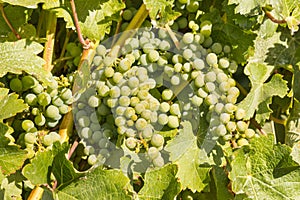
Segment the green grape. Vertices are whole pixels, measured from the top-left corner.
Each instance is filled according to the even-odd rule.
[[[161,125],[166,125],[167,124],[169,119],[168,117],[169,116],[163,113],[161,114],[159,114],[158,117],[158,123]]]
[[[125,85],[121,87],[120,90],[120,94],[123,96],[129,96],[131,93],[131,89],[127,86]]]
[[[14,78],[10,80],[9,86],[11,90],[17,92],[21,92],[23,89],[22,82],[21,80],[17,78]]]
[[[28,132],[33,128],[35,127],[33,122],[31,120],[27,119],[23,121],[21,125],[23,130],[26,130],[24,131]]]
[[[93,95],[89,97],[88,101],[88,105],[93,108],[95,108],[99,106],[100,102],[100,100],[97,96]]]
[[[137,140],[133,137],[130,137],[126,139],[125,142],[126,147],[128,147],[130,149],[134,149],[135,148],[137,144]]]
[[[120,71],[123,72],[125,72],[129,70],[131,66],[131,63],[129,59],[125,58],[121,60],[118,66]]]
[[[194,40],[195,44],[198,44],[196,45],[201,44],[205,41],[205,39],[204,35],[200,34],[202,33],[198,33],[194,35]]]
[[[229,66],[228,71],[231,73],[235,73],[237,71],[238,67],[237,63],[234,61],[232,61]]]
[[[170,114],[178,116],[182,115],[181,114],[180,107],[178,103],[175,103],[171,105],[170,108]]]
[[[130,100],[130,104],[133,108],[134,107],[140,102],[140,99],[137,97],[131,97]]]
[[[52,98],[52,103],[53,105],[58,107],[63,105],[64,103],[62,99],[58,96],[54,96],[56,97]]]
[[[163,89],[162,96],[161,94],[162,99],[166,101],[171,100],[171,99],[173,96],[173,91],[169,89],[165,89],[164,91]]]
[[[119,87],[117,86],[113,86],[110,90],[110,97],[113,98],[117,98],[121,95],[121,91]]]
[[[181,55],[177,54],[176,54],[172,57],[172,61],[174,64],[178,63],[182,63],[183,61],[183,57]]]
[[[213,45],[212,43],[211,49],[213,53],[218,54],[222,53],[222,49],[223,49],[222,45],[219,43],[214,43]]]
[[[211,66],[217,66],[218,60],[217,55],[214,53],[209,53],[208,55],[207,53],[206,60],[207,64]]]
[[[151,138],[151,143],[153,146],[158,148],[163,146],[164,142],[164,137],[162,135],[158,134],[153,134],[153,136]]]
[[[237,145],[241,147],[242,146],[250,145],[249,144],[249,143],[247,139],[243,138],[242,138],[237,141]]]
[[[77,57],[81,55],[82,49],[80,47],[76,46],[72,46],[72,48],[68,48],[67,46],[68,53],[69,52],[72,57]]]
[[[109,78],[113,77],[113,76],[115,72],[113,68],[114,67],[106,67],[104,71],[104,73],[105,77]]]
[[[216,89],[215,84],[212,82],[206,82],[205,85],[205,90],[208,92],[214,92]]]
[[[106,103],[109,108],[113,108],[117,106],[118,104],[118,99],[117,98],[113,99],[115,98],[111,98],[107,99],[107,102]]]
[[[136,130],[135,130],[131,128],[127,128],[126,132],[125,133],[126,136],[129,137],[135,137],[136,135]]]
[[[219,67],[225,69],[227,69],[230,65],[229,61],[227,60],[229,59],[224,58],[220,58],[219,61]]]
[[[230,84],[227,82],[223,82],[219,84],[219,90],[223,93],[227,92],[230,88]]]
[[[113,137],[113,133],[112,130],[108,129],[105,129],[103,132],[103,137],[109,139]]]
[[[32,88],[32,90],[35,94],[39,94],[44,91],[44,87],[40,84],[36,84],[36,86]]]
[[[159,155],[160,157],[160,153],[159,150],[155,147],[150,147],[147,152],[147,154],[151,160],[152,160],[158,157]]]
[[[144,100],[148,98],[149,94],[150,93],[146,90],[139,90],[137,94],[137,96],[140,100]]]
[[[217,136],[225,136],[227,132],[225,125],[221,124],[218,126],[217,125],[216,131],[215,129]]]
[[[185,64],[184,62],[183,68],[182,66],[183,71],[188,73],[189,72],[192,70],[192,67],[190,63],[186,62]]]
[[[194,36],[193,33],[188,33],[190,32],[186,33],[185,33],[182,38],[183,43],[187,44],[191,44],[194,40]]]
[[[248,124],[246,122],[242,121],[237,121],[236,126],[237,126],[237,130],[240,132],[243,132],[247,130],[248,126]]]
[[[93,58],[93,62],[95,66],[98,66],[102,63],[103,59],[101,56],[96,56]]]
[[[97,109],[97,113],[101,116],[108,116],[106,115],[110,114],[111,111],[109,107],[104,104],[100,104],[100,105]]]
[[[130,21],[131,20],[133,16],[133,12],[129,9],[128,9],[124,10],[124,11],[122,15],[122,18],[127,21]]]
[[[81,137],[85,138],[86,139],[93,137],[92,136],[92,131],[89,127],[86,127],[82,128],[82,129],[80,133]]]
[[[127,107],[125,110],[124,115],[126,118],[131,119],[131,117],[135,115],[135,111],[136,112],[134,108],[130,107]]]
[[[191,99],[192,104],[198,107],[202,105],[203,101],[203,99],[202,98],[195,95],[193,95],[193,97]]]
[[[86,155],[90,155],[95,153],[95,151],[94,147],[90,146],[86,146],[83,151],[84,151],[85,156]]]
[[[53,139],[51,135],[46,135],[43,137],[43,141],[42,141],[45,146],[51,146],[53,143]]]
[[[150,62],[147,56],[147,54],[142,54],[140,57],[139,62],[140,62],[142,66],[148,66]]]
[[[188,23],[188,22],[187,18],[183,17],[179,17],[177,20],[178,25],[179,29],[183,29],[187,27]]]
[[[147,126],[142,132],[142,137],[145,139],[150,139],[152,137],[153,133],[153,128],[151,126]]]
[[[98,160],[97,159],[96,155],[92,154],[93,155],[89,155],[88,160],[87,159],[88,164],[92,166],[96,164]]]
[[[121,116],[119,116],[115,118],[115,125],[118,127],[124,126],[126,124],[126,120],[125,117]]]
[[[185,60],[190,60],[193,56],[193,51],[190,49],[185,49],[182,54],[183,56],[183,58],[187,59]]]
[[[46,119],[41,112],[40,114],[39,114],[34,118],[34,122],[37,126],[41,126],[45,125],[46,121]]]
[[[81,115],[78,119],[78,125],[82,127],[88,127],[90,124],[90,118],[88,116],[84,115],[82,117]]]
[[[227,45],[224,45],[223,50],[224,53],[229,54],[231,51],[231,47]]]
[[[22,83],[23,89],[24,91],[34,87],[37,85],[38,81],[33,77],[29,75],[25,76],[23,76],[22,79]]]
[[[100,131],[101,129],[101,127],[98,121],[97,123],[93,122],[92,122],[90,126],[91,130],[94,131]]]
[[[195,86],[199,88],[203,87],[205,84],[204,80],[204,76],[201,74],[200,74],[195,78],[194,82]]]
[[[169,116],[168,117],[168,126],[171,128],[175,128],[179,127],[179,120],[177,116],[171,115]]]
[[[146,108],[144,104],[142,103],[138,103],[134,108],[136,113],[139,114],[141,114]]]
[[[164,159],[160,156],[156,157],[156,158],[152,160],[154,166],[157,167],[162,167],[164,164]]]
[[[225,74],[226,73],[221,72],[217,73],[217,75],[216,80],[219,84],[223,82],[227,82],[228,78],[229,77]]]
[[[234,104],[230,103],[226,103],[224,107],[224,111],[227,113],[231,114],[235,113],[233,112],[236,111],[237,108]]]
[[[240,92],[238,88],[236,87],[230,87],[228,91],[228,95],[233,95],[237,97],[239,96]]]
[[[197,11],[199,8],[199,2],[195,0],[191,0],[189,1],[188,2],[186,8],[189,13],[193,13]]]
[[[240,108],[238,108],[235,113],[235,117],[238,121],[239,120],[243,119],[246,115],[246,111],[244,109]]]
[[[169,103],[165,102],[162,102],[160,105],[159,110],[162,112],[166,113],[170,110],[170,106]]]
[[[29,133],[25,133],[24,138],[24,142],[27,144],[34,144],[36,141],[36,134],[32,132],[27,132]]]
[[[143,112],[142,110],[141,117],[142,117],[147,120],[150,120],[152,113],[150,110],[144,110]]]
[[[144,118],[139,118],[138,120],[137,118],[135,125],[136,129],[140,131],[144,129],[144,127],[145,129],[148,123]]]
[[[159,60],[160,56],[158,51],[154,50],[150,50],[148,54],[147,52],[147,57],[150,62],[155,62]]]
[[[46,108],[45,112],[45,116],[52,119],[57,120],[58,120],[62,117],[61,116],[59,112],[59,110],[56,106],[52,105],[50,105]]]
[[[115,82],[113,83],[120,84],[123,79],[123,74],[119,72],[115,72],[112,78],[112,80]]]
[[[216,80],[216,73],[213,71],[212,71],[208,72],[208,73],[204,75],[204,81],[207,82],[215,82]]]
[[[32,109],[31,114],[35,116],[39,114],[40,114],[40,112],[39,108],[35,107],[33,108]]]
[[[162,41],[160,42],[162,43],[160,43],[158,48],[163,51],[168,51],[171,47],[170,43],[168,41],[164,40]]]
[[[98,117],[96,112],[93,112],[90,116],[90,121],[93,123],[98,123]]]
[[[200,33],[206,37],[209,37],[211,35],[212,27],[212,23],[210,21],[206,20],[204,21],[200,24]]]
[[[236,130],[236,123],[232,121],[229,121],[226,125],[226,129],[230,132],[232,132]]]
[[[105,56],[106,52],[106,47],[105,46],[100,44],[100,45],[97,46],[96,51],[97,55],[101,56]]]
[[[115,114],[120,116],[124,115],[125,111],[126,111],[126,107],[120,106],[118,106],[115,111]]]
[[[209,94],[205,99],[205,103],[210,106],[211,105],[216,105],[214,104],[218,103],[218,97],[214,94]]]
[[[73,63],[75,66],[79,66],[80,60],[81,59],[80,55],[78,56],[77,56],[73,59]]]
[[[37,105],[37,102],[38,100],[36,95],[32,93],[28,93],[25,97],[25,101],[29,106],[33,106]]]
[[[203,47],[208,48],[212,45],[213,41],[214,40],[210,37],[206,37],[208,38],[205,38],[204,42],[202,44]]]
[[[204,61],[202,59],[196,58],[193,62],[193,66],[195,69],[200,71],[200,70],[204,69],[205,65]]]
[[[181,78],[180,80],[180,75],[178,74],[176,74],[172,76],[170,81],[172,85],[176,86],[180,84],[181,80],[180,82]]]
[[[230,141],[232,138],[232,134],[227,134],[222,137],[224,141]]]
[[[169,77],[173,76],[174,70],[175,69],[171,66],[169,65],[165,65],[167,66],[164,66],[164,73],[168,75]]]
[[[249,128],[247,129],[246,129],[244,133],[247,139],[250,139],[254,137],[255,135],[255,131],[253,129]]]
[[[110,145],[110,143],[108,139],[107,138],[104,138],[100,139],[100,140],[98,144],[99,148],[104,149],[108,148]]]
[[[192,29],[193,32],[195,32],[199,30],[199,25],[194,22],[196,21],[191,20],[193,21],[189,21],[188,27],[191,29]]]
[[[136,88],[139,84],[139,79],[136,77],[131,77],[128,79],[128,83],[127,83],[130,88],[132,89]]]
[[[65,101],[66,101],[72,98],[73,94],[72,96],[72,92],[71,89],[67,88],[63,88],[60,94],[61,99]]]
[[[144,53],[148,54],[150,51],[155,49],[156,48],[152,45],[154,44],[148,43],[147,43],[143,45],[143,49]]]
[[[100,86],[97,90],[97,94],[98,92],[99,96],[104,97],[108,95],[110,91],[109,87],[107,85],[104,85]]]
[[[227,124],[230,120],[230,114],[226,113],[221,113],[220,116],[220,120],[223,124]]]
[[[202,88],[199,88],[197,91],[197,95],[202,98],[206,98],[208,95],[206,91]]]

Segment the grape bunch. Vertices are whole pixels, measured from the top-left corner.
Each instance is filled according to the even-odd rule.
[[[249,123],[243,120],[246,112],[236,106],[240,92],[231,74],[235,73],[238,67],[235,61],[231,60],[226,57],[231,51],[230,47],[213,41],[211,37],[211,25],[210,21],[203,21],[199,33],[187,32],[182,35],[174,33],[178,40],[178,44],[174,46],[174,41],[165,29],[140,29],[134,37],[128,38],[116,56],[114,49],[109,49],[105,42],[96,47],[96,54],[93,60],[91,76],[87,89],[80,96],[73,110],[75,115],[78,133],[83,140],[85,146],[89,164],[92,165],[99,161],[104,164],[115,150],[119,148],[138,154],[144,154],[153,167],[162,167],[168,160],[168,155],[164,150],[164,146],[168,140],[172,139],[181,128],[180,122],[187,120],[191,122],[195,135],[199,131],[200,121],[200,110],[207,108],[206,118],[209,125],[207,138],[215,141],[220,140],[236,143],[240,146],[247,144],[248,140],[256,135],[255,131],[249,127]],[[165,133],[176,133],[171,136]]]
[[[35,144],[42,145],[46,147],[51,146],[56,141],[60,141],[60,136],[56,131],[63,115],[69,112],[69,107],[73,102],[72,90],[70,88],[70,81],[65,77],[61,76],[56,78],[51,86],[45,87],[37,81],[37,79],[31,75],[25,74],[20,75],[8,74],[5,78],[1,80],[11,91],[19,94],[26,104],[28,104],[29,108],[21,113],[17,114],[14,118],[12,124],[19,144],[26,147],[33,157]]]

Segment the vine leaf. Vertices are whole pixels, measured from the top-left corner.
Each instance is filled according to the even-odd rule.
[[[44,60],[36,55],[43,51],[43,46],[37,42],[29,41],[24,39],[14,42],[8,42],[0,43],[0,58],[1,56],[0,65],[0,77],[2,77],[9,72],[16,74],[21,74],[23,71],[34,76],[39,80],[43,82],[47,85],[53,85],[53,78],[51,73],[43,69],[42,66],[45,62]]]
[[[300,167],[292,159],[290,155],[291,151],[291,148],[285,145],[279,144],[274,144],[274,138],[272,134],[267,135],[269,136],[256,138],[251,140],[250,147],[244,147],[234,152],[234,158],[231,164],[232,169],[229,174],[229,177],[232,182],[232,191],[237,194],[241,195],[243,194],[248,196],[248,198],[255,199],[295,199],[300,196],[300,175],[299,177]]]
[[[0,177],[0,197],[5,200],[12,199],[13,196],[16,199],[22,199],[22,195],[21,197],[23,186],[23,181],[25,181],[25,179],[20,172],[21,171],[17,171],[17,172],[8,176],[6,176],[2,181]]]
[[[57,191],[57,195],[58,199],[70,200],[77,199],[115,199],[130,200],[133,198],[128,194],[128,190],[132,190],[130,187],[130,182],[129,178],[124,175],[121,171],[117,170],[103,170],[100,166],[93,171],[87,174],[85,178],[81,178],[73,181],[65,187]]]
[[[300,118],[300,104],[298,100],[294,99],[292,108],[291,109],[290,114],[288,117],[285,128],[285,143],[290,146],[292,146],[298,142],[299,140],[300,142],[300,126],[299,122]]]
[[[10,145],[10,140],[4,135],[9,131],[9,127],[2,123],[0,123],[0,170],[0,174],[1,172],[5,175],[8,175],[16,172],[16,170],[20,169],[24,163],[24,162],[27,158],[27,152],[23,150],[21,150],[18,146],[11,144]]]
[[[247,65],[244,73],[248,75],[251,82],[251,89],[247,96],[239,103],[238,107],[244,109],[246,113],[245,119],[250,119],[254,114],[256,110],[257,112],[256,119],[259,123],[263,122],[268,118],[272,111],[269,107],[271,100],[272,96],[278,96],[282,98],[287,94],[288,89],[286,81],[283,80],[281,75],[277,74],[273,75],[270,81],[266,83],[265,82],[269,76],[272,69],[273,68],[262,63],[254,63],[254,62]]]
[[[5,119],[9,118],[22,111],[28,108],[28,105],[24,103],[25,102],[21,99],[18,99],[19,96],[18,95],[14,93],[8,94],[9,93],[9,89],[5,88],[0,88],[0,120],[1,122],[4,118]]]
[[[53,154],[51,150],[47,150],[49,151],[42,151],[44,152],[39,151],[37,152],[35,157],[32,159],[31,163],[26,165],[23,169],[22,172],[25,177],[32,183],[36,185],[41,184],[46,184],[48,183],[49,175],[49,168],[51,167],[53,160]]]
[[[181,15],[180,13],[173,10],[172,8],[174,4],[174,0],[144,0],[144,4],[145,4],[148,11],[149,11],[149,15],[152,20],[157,20],[157,16],[159,15],[160,17],[159,21],[161,24],[165,24],[170,21],[173,20],[174,20]]]
[[[208,184],[209,172],[212,167],[206,164],[210,163],[204,150],[199,149],[197,145],[197,138],[193,135],[192,125],[187,120],[182,123],[182,129],[180,130],[178,135],[168,142],[165,148],[166,151],[170,152],[170,160],[173,163],[178,165],[178,171],[176,176],[180,181],[182,185],[183,189],[188,188],[192,190],[193,192],[198,191],[202,191]],[[207,165],[200,166],[200,164],[205,164]]]
[[[294,161],[298,163],[300,166],[300,142],[296,143],[295,143],[292,149],[291,155]]]
[[[157,170],[147,171],[145,175],[145,179],[143,188],[139,191],[139,199],[143,200],[150,199],[158,199],[156,200],[165,199],[174,199],[178,194],[181,191],[180,184],[175,176],[176,176],[177,170],[177,166],[172,164],[173,165],[167,165]]]

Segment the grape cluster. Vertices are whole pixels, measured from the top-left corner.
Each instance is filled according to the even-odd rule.
[[[208,136],[213,140],[231,141],[236,140],[238,145],[247,145],[247,140],[255,136],[255,132],[248,127],[249,123],[244,121],[245,111],[237,108],[236,103],[240,92],[231,76],[237,69],[237,62],[229,60],[226,56],[231,51],[230,47],[213,42],[211,36],[211,24],[208,20],[200,24],[200,29],[199,33],[187,32],[183,35],[175,34],[179,39],[177,47],[167,31],[163,29],[142,29],[138,31],[135,37],[128,38],[120,50],[120,55],[114,58],[114,49],[110,49],[103,43],[96,48],[96,54],[93,60],[91,76],[89,86],[76,103],[74,110],[78,132],[81,137],[85,146],[89,164],[95,164],[100,158],[102,165],[116,148],[124,148],[136,153],[144,153],[154,167],[161,167],[169,160],[164,151],[164,146],[170,138],[163,133],[171,131],[177,132],[180,128],[180,122],[186,120],[190,121],[196,134],[199,128],[200,112],[201,107],[208,107],[207,120],[209,124]]]
[[[35,144],[40,143],[47,147],[52,145],[56,141],[60,141],[60,135],[55,131],[63,115],[69,112],[69,107],[73,102],[73,97],[71,89],[67,88],[70,86],[69,80],[65,77],[56,78],[51,86],[45,87],[40,83],[39,83],[35,77],[26,74],[20,75],[9,74],[1,81],[7,85],[10,90],[19,94],[26,104],[28,104],[29,108],[23,112],[16,115],[12,124],[13,127],[17,136],[19,144],[26,147],[28,151],[34,154],[34,148]]]

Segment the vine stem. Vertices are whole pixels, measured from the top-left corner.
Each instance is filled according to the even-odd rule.
[[[9,20],[6,15],[4,9],[2,2],[0,5],[0,9],[2,16],[6,23],[17,38],[18,40],[22,38],[21,37],[14,28]]]
[[[70,0],[71,8],[72,10],[74,23],[77,31],[79,41],[83,46],[84,49],[89,49],[90,47],[90,43],[88,39],[87,40],[83,40],[85,39],[83,38],[79,24],[78,18],[76,10],[76,8],[74,0]]]
[[[47,13],[48,16],[47,19],[47,24],[46,39],[44,52],[43,57],[46,62],[45,66],[44,64],[44,69],[47,71],[51,72],[53,68],[52,62],[54,49],[55,39],[56,26],[57,22],[57,18],[55,12],[49,11]]]
[[[286,20],[282,19],[282,20],[277,19],[271,14],[272,13],[268,11],[267,8],[263,8],[265,7],[262,8],[268,18],[273,22],[278,24],[282,24],[286,23]]]

